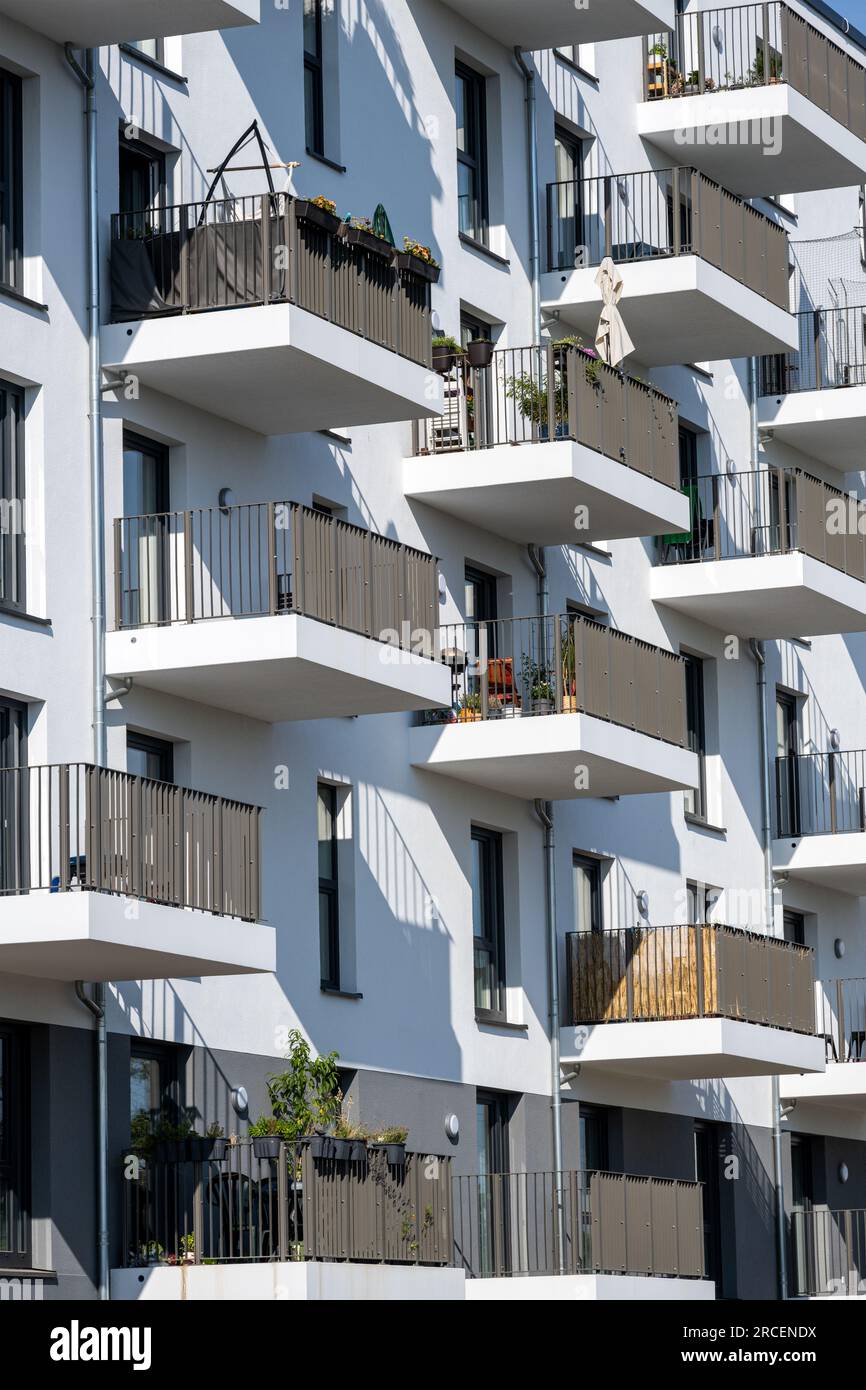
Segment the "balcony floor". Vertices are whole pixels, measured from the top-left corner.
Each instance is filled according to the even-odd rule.
[[[552,441],[409,458],[404,461],[403,491],[407,497],[516,542],[550,545],[672,533],[690,528],[688,498],[671,488],[573,441]],[[575,531],[575,508],[587,507],[589,527]]]
[[[787,1075],[780,1084],[780,1098],[861,1111],[866,1111],[866,1062],[829,1062],[824,1073],[817,1075]]]
[[[823,1039],[756,1024],[719,1018],[606,1023],[569,1026],[561,1029],[561,1055],[564,1068],[578,1063],[583,1067],[668,1080],[690,1080],[742,1076],[762,1076],[824,1071],[825,1045]]]
[[[88,891],[69,891],[61,893],[38,892],[0,897],[0,971],[56,980],[121,980],[198,977],[273,972],[276,962],[275,931],[268,926],[136,899],[134,913],[130,912],[130,898]]]
[[[761,430],[772,430],[774,438],[843,472],[859,470],[863,465],[864,432],[866,428],[866,384],[792,393],[781,396],[761,397],[758,402],[758,423]]]
[[[695,255],[680,255],[624,263],[619,266],[624,286],[619,308],[625,325],[635,345],[634,358],[648,367],[785,352],[798,347],[797,323],[792,315]],[[546,314],[556,310],[562,324],[578,331],[590,343],[594,341],[602,305],[594,266],[570,270],[549,272],[542,276],[542,305]]]
[[[863,183],[866,174],[866,143],[786,83],[642,102],[637,105],[637,133],[664,153],[673,163],[693,165],[734,193],[750,197],[847,187]]]
[[[853,831],[833,834],[805,835],[798,839],[789,838],[773,840],[772,857],[774,873],[786,873],[793,879],[801,880],[856,896],[866,895],[866,833]]]
[[[436,415],[441,408],[441,379],[428,369],[292,304],[273,304],[171,316],[112,325],[102,328],[102,360],[106,372],[134,374],[141,384],[266,435],[388,423]]]
[[[866,584],[802,553],[797,553],[654,566],[651,571],[650,590],[651,599],[721,631],[746,637],[774,639],[866,631]]]
[[[672,29],[674,21],[674,0],[602,0],[601,4],[590,4],[576,14],[574,0],[445,0],[449,7],[477,27],[511,49],[516,45],[528,50],[538,50],[578,43],[588,43]]]
[[[231,28],[260,22],[260,0],[183,0],[182,15],[178,16],[177,7],[162,0],[127,0],[123,5],[114,0],[21,0],[0,0],[0,13],[60,43],[68,41],[82,47],[96,47],[113,43],[174,35],[178,31],[187,34]]]
[[[547,715],[512,717],[469,723],[415,728],[410,731],[410,761],[415,767],[525,799],[540,798],[558,800],[589,796],[602,797],[680,790],[697,785],[698,767],[694,753],[643,734],[585,714],[568,713]],[[574,787],[578,769],[586,768],[588,780],[579,791]]]
[[[451,706],[451,673],[445,665],[309,618],[289,613],[275,616],[228,618],[107,633],[106,655],[108,678],[133,677],[135,684],[270,722],[407,711]]]

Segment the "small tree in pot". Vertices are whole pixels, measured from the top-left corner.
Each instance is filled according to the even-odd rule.
[[[338,1053],[334,1052],[313,1057],[309,1044],[298,1029],[292,1029],[289,1034],[288,1067],[285,1071],[268,1077],[267,1086],[273,1116],[262,1118],[249,1128],[257,1157],[274,1157],[278,1155],[280,1141],[293,1142],[309,1138],[313,1157],[330,1157],[331,1140],[327,1134],[340,1114],[341,1097],[337,1067]]]

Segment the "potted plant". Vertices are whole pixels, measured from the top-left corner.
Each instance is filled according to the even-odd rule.
[[[418,275],[432,283],[438,282],[441,271],[441,267],[434,257],[431,248],[405,235],[403,239],[404,250],[396,255],[396,262],[398,269]]]
[[[372,1134],[369,1148],[383,1150],[388,1164],[394,1167],[405,1167],[406,1155],[406,1142],[408,1135],[408,1128],[401,1126],[389,1126]]]
[[[674,62],[668,58],[667,46],[662,42],[657,42],[649,48],[647,60],[647,94],[650,99],[667,94],[669,73],[676,71]]]
[[[505,713],[505,707],[503,697],[499,695],[493,695],[488,697],[488,719],[500,719],[504,717]]]
[[[546,663],[541,663],[524,656],[523,661],[523,680],[529,691],[531,712],[536,715],[549,714],[553,712],[555,701],[555,692],[550,669]]]
[[[261,1117],[249,1126],[248,1134],[252,1141],[253,1152],[256,1158],[269,1160],[278,1158],[279,1154],[280,1144],[289,1140],[288,1127],[274,1116]]]
[[[306,221],[335,235],[342,225],[336,209],[336,203],[322,194],[310,199],[295,199],[295,216],[300,220]]]
[[[520,413],[538,428],[539,437],[544,441],[550,438],[548,417],[549,411],[547,379],[530,373],[523,373],[508,380],[506,388],[507,397],[514,400]],[[567,395],[558,369],[554,383],[555,437],[565,437],[567,429],[565,421],[568,408]]]
[[[463,349],[456,339],[448,335],[438,335],[432,339],[432,361],[434,370],[445,377],[449,374],[463,354]]]
[[[334,1052],[313,1057],[309,1044],[298,1029],[289,1032],[288,1065],[287,1071],[267,1077],[267,1087],[272,1113],[270,1117],[261,1117],[249,1129],[257,1156],[277,1157],[280,1140],[295,1144],[306,1139],[314,1158],[328,1158],[332,1156],[333,1139],[329,1133],[340,1113],[342,1097],[339,1087],[339,1076],[336,1065],[338,1054]],[[255,1140],[262,1141],[257,1149]]]
[[[458,715],[458,722],[474,722],[481,720],[481,696],[479,692],[467,692],[461,697]]]
[[[220,1161],[225,1159],[228,1141],[225,1139],[223,1127],[215,1121],[206,1128],[204,1136],[192,1135],[187,1141],[187,1147],[188,1155],[191,1159],[199,1161]]]
[[[341,234],[348,244],[360,246],[371,253],[386,259],[391,259],[394,253],[394,249],[390,242],[376,231],[372,222],[369,218],[352,216],[341,224]]]
[[[149,1148],[155,1160],[159,1162],[181,1162],[187,1158],[187,1141],[192,1129],[192,1125],[187,1115],[181,1113],[175,1118],[162,1112],[152,1132]]]
[[[339,1160],[354,1162],[366,1162],[368,1131],[361,1126],[353,1123],[350,1116],[351,1100],[339,1116],[334,1128],[334,1142],[337,1147],[335,1157]]]
[[[485,369],[489,367],[492,361],[494,349],[494,344],[489,339],[473,339],[467,344],[466,351],[470,365],[474,369]]]

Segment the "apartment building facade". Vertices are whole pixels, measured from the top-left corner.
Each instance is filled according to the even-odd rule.
[[[467,1296],[521,1296],[520,1275],[646,1277],[631,1294],[767,1298],[854,1293],[866,1278],[864,827],[866,530],[858,491],[864,398],[866,50],[823,6],[779,4],[676,10],[671,0],[370,1],[195,0],[177,38],[177,7],[0,0],[0,780],[0,1264],[8,1278],[41,1278],[46,1298],[96,1297],[102,1227],[118,1296],[182,1259],[276,1255],[251,1219],[248,1247],[210,1246],[200,1226],[244,1180],[261,1196],[265,1177],[222,1160],[152,1155],[131,1180],[126,1160],[142,1122],[180,1121],[246,1141],[294,1028],[337,1063],[352,1118],[372,1130],[407,1127],[409,1151],[447,1160],[447,1231],[425,1263],[468,1269]],[[594,354],[606,262],[632,349],[615,368]],[[625,1210],[649,1213],[650,1255],[612,1238]],[[95,206],[98,312],[88,272],[88,190]],[[188,1177],[205,1207],[178,1246]],[[140,1213],[170,1171],[172,1200]],[[100,1147],[105,1146],[107,1221],[99,1213]],[[677,1249],[661,1248],[671,1200]]]

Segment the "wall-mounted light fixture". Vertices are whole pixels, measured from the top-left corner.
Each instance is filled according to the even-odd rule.
[[[235,499],[233,491],[230,487],[224,487],[220,489],[218,496],[218,506],[221,511],[225,512],[234,505]]]
[[[459,1118],[455,1113],[451,1112],[445,1116],[444,1125],[446,1135],[452,1142],[456,1142],[459,1137],[460,1127]]]
[[[636,899],[638,910],[641,916],[645,918],[648,916],[649,908],[649,898],[647,890],[640,890],[636,895]]]
[[[844,956],[846,951],[845,942],[840,938],[836,938],[834,942],[834,953],[837,959],[842,959]]]
[[[248,1113],[249,1103],[248,1094],[246,1088],[242,1086],[238,1086],[231,1089],[230,1095],[231,1103],[237,1115],[243,1117]]]
[[[840,731],[836,728],[830,730],[829,738],[831,749],[834,751],[839,751],[841,744]]]
[[[849,1172],[848,1165],[843,1161],[838,1164],[838,1176],[840,1183],[844,1184],[848,1182],[849,1176]]]

